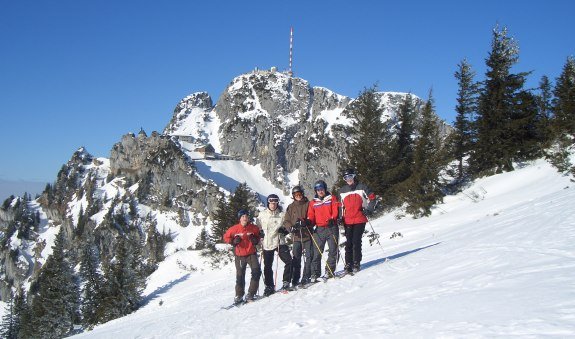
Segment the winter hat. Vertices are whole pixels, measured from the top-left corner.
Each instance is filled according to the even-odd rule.
[[[237,213],[238,221],[243,215],[247,215],[249,219],[250,215],[250,214],[248,210],[244,209],[240,209]]]
[[[314,190],[317,191],[318,189],[322,189],[327,192],[327,184],[322,180],[318,180],[314,185]]]

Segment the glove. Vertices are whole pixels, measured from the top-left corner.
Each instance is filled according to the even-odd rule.
[[[235,235],[233,239],[232,240],[232,244],[233,246],[237,246],[241,241],[241,237],[239,235]]]
[[[364,209],[363,212],[365,216],[369,216],[368,217],[373,215],[373,210],[369,209]]]
[[[255,246],[256,245],[259,243],[259,239],[258,238],[255,234],[251,234],[249,237],[250,242]]]
[[[292,227],[292,231],[299,231],[299,229],[300,229],[304,226],[304,222],[303,219],[298,219],[298,221],[296,221],[296,222]]]
[[[259,234],[260,232],[260,238],[262,238],[263,239],[265,235],[263,230],[260,230]]]
[[[286,228],[282,226],[282,228],[281,226],[278,230],[278,234],[279,233],[283,235],[288,235],[289,233]]]
[[[329,219],[328,221],[328,225],[329,227],[333,227],[337,226],[337,224],[335,220],[333,219]]]

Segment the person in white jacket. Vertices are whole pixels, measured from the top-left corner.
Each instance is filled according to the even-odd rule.
[[[263,231],[264,237],[262,240],[264,267],[264,284],[265,282],[264,296],[268,296],[275,293],[275,282],[273,268],[273,264],[275,251],[277,251],[280,258],[284,264],[283,280],[282,289],[290,289],[290,283],[292,272],[292,259],[288,245],[286,243],[285,236],[289,233],[282,225],[284,213],[279,205],[279,197],[274,194],[270,194],[267,198],[267,209],[259,213],[255,224]]]

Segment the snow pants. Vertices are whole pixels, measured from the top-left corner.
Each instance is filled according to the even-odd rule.
[[[259,286],[259,280],[261,275],[261,271],[260,266],[258,260],[257,254],[253,254],[246,256],[235,256],[236,275],[236,279],[235,292],[237,297],[243,297],[245,290],[245,279],[246,269],[249,264],[251,272],[251,277],[249,286],[248,290],[248,294],[252,296],[256,294]]]
[[[321,262],[326,242],[329,248],[328,257],[326,261],[326,275],[331,276],[333,272],[334,274],[336,269],[339,238],[338,226],[317,227],[312,240],[313,242],[314,252],[312,260],[312,276],[316,277],[316,278],[321,276]]]
[[[346,239],[345,248],[345,264],[353,266],[361,264],[362,256],[362,237],[365,229],[366,223],[359,223],[361,224],[345,225],[345,235]]]
[[[264,270],[264,282],[266,287],[275,287],[274,278],[273,266],[275,250],[263,250]],[[288,245],[279,245],[279,257],[284,264],[283,282],[290,282],[292,274],[292,259]]]
[[[303,271],[302,280],[308,281],[311,278],[312,250],[313,252],[311,239],[307,238],[307,240],[301,241],[294,241],[292,251],[293,256],[292,263],[293,274],[292,275],[292,285],[296,285],[299,283],[301,270],[301,260],[303,255],[304,261],[304,266]]]

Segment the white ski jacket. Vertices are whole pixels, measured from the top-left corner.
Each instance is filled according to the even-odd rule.
[[[278,247],[278,240],[280,245],[286,245],[285,235],[279,234],[278,229],[282,226],[282,222],[284,217],[284,212],[279,208],[273,211],[268,208],[261,212],[259,214],[256,220],[256,224],[260,229],[264,231],[264,237],[262,240],[262,245],[264,250],[276,250]]]

